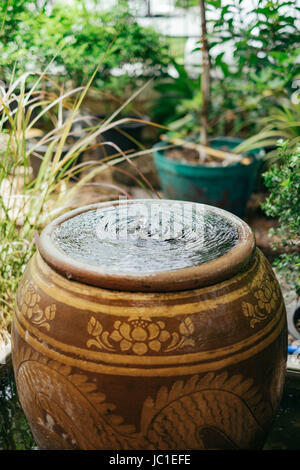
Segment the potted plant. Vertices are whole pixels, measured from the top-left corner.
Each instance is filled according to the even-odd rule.
[[[268,83],[262,83],[263,67],[267,65],[258,60],[257,71],[253,62],[254,51],[250,58],[246,57],[245,41],[252,37],[250,30],[248,39],[241,35],[236,42],[235,53],[242,49],[244,61],[241,61],[242,54],[237,56],[238,67],[235,73],[231,72],[223,58],[225,52],[221,52],[214,58],[214,65],[219,67],[224,78],[220,80],[216,75],[216,66],[212,71],[210,65],[212,61],[207,39],[206,7],[204,0],[197,0],[201,13],[201,27],[202,72],[200,80],[194,80],[189,77],[183,66],[176,65],[178,76],[174,81],[160,85],[160,90],[166,94],[161,100],[162,106],[156,107],[158,117],[164,113],[169,117],[172,111],[175,118],[163,122],[173,131],[166,136],[167,144],[178,144],[178,148],[165,150],[166,142],[160,142],[155,146],[154,157],[163,192],[170,198],[193,200],[222,207],[240,216],[244,215],[248,199],[255,185],[264,152],[262,140],[260,147],[239,147],[250,133],[257,133],[259,119],[254,119],[253,113],[259,116],[264,112],[263,106],[259,107],[259,102],[276,93],[284,94],[282,81],[278,83],[275,79],[284,64],[276,68]],[[190,137],[202,145],[194,145],[194,156],[187,148],[187,143],[174,138],[174,130],[176,137]],[[254,105],[245,100],[241,103],[241,97],[247,97],[250,82],[254,84],[251,89],[251,97],[255,89],[257,97]],[[224,16],[230,12],[228,5],[222,8],[218,3],[224,25]],[[276,51],[273,59],[284,58]],[[226,137],[218,133],[221,128],[225,133]],[[210,80],[211,72],[214,72],[214,80]],[[223,154],[214,152],[215,149],[222,150]],[[249,70],[255,70],[249,79]],[[267,63],[269,71],[272,60]],[[273,85],[277,86],[276,90],[270,89]],[[238,136],[229,138],[226,134]],[[236,32],[231,32],[231,40]],[[231,94],[226,92],[232,87]],[[237,158],[232,158],[231,154],[235,154]],[[228,109],[223,110],[228,102]],[[215,88],[219,83],[219,90]],[[188,147],[193,148],[189,142]],[[293,71],[289,75],[289,81]],[[167,102],[171,95],[171,101]]]

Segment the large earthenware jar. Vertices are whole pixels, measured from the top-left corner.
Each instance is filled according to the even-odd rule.
[[[45,228],[40,237],[39,249],[28,265],[18,289],[12,336],[14,370],[20,400],[38,446],[43,449],[246,449],[261,448],[277,412],[283,388],[286,362],[286,313],[280,289],[269,264],[261,252],[256,248],[252,231],[242,220],[220,209],[199,204],[161,200],[132,200],[87,206],[63,215]]]

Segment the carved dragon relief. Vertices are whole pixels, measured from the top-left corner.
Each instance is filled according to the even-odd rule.
[[[124,423],[121,415],[115,413],[115,405],[108,402],[105,395],[97,390],[97,386],[85,374],[73,372],[72,368],[47,358],[25,347],[20,352],[20,361],[17,365],[16,376],[18,389],[22,390],[20,397],[21,403],[35,436],[39,436],[38,443],[44,448],[49,448],[49,442],[55,441],[58,449],[183,449],[224,448],[247,448],[253,435],[260,436],[264,435],[264,426],[272,417],[272,407],[269,400],[263,398],[259,390],[252,380],[239,374],[230,376],[227,372],[191,376],[186,380],[175,380],[170,388],[164,386],[160,388],[155,396],[146,398],[142,408],[139,429],[132,425]],[[34,416],[34,421],[29,417]]]

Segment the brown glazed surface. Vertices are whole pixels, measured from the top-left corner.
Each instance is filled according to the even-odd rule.
[[[194,289],[169,292],[134,292],[108,289],[69,280],[52,269],[37,252],[26,269],[18,290],[12,336],[14,370],[21,403],[39,447],[45,449],[181,449],[248,449],[261,448],[277,412],[283,389],[286,359],[286,320],[284,304],[278,284],[268,263],[260,251],[256,250],[254,256],[242,270],[228,279],[215,284]]]

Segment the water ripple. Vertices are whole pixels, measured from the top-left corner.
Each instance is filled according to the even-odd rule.
[[[238,234],[237,227],[228,219],[199,204],[165,201],[149,202],[111,206],[85,212],[67,220],[59,225],[54,232],[54,239],[56,243],[68,256],[79,261],[99,267],[108,273],[139,275],[172,270],[203,264],[223,255],[232,249],[238,241]]]

